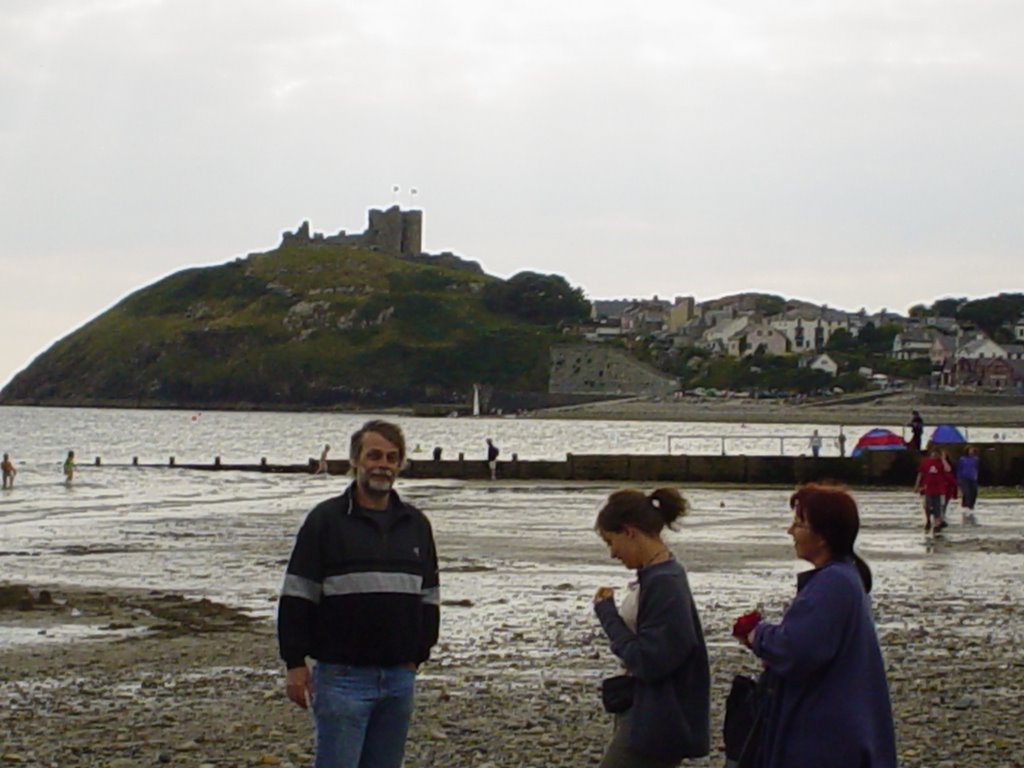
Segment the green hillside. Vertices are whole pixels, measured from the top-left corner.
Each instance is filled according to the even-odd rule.
[[[548,315],[543,322],[527,320],[510,298],[510,288],[519,276],[506,283],[476,270],[403,259],[359,247],[291,245],[219,266],[184,270],[138,291],[90,323],[54,344],[0,392],[0,402],[55,404],[332,406],[359,403],[397,404],[425,400],[462,401],[474,381],[508,389],[541,391],[546,388],[549,345],[564,338]],[[564,287],[570,296],[569,314],[578,317],[587,309],[579,289],[570,289],[561,277],[531,276]]]

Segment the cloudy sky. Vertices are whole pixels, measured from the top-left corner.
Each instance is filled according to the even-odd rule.
[[[0,384],[53,342],[141,286],[187,266],[218,263],[276,245],[282,232],[309,218],[314,231],[363,230],[367,208],[414,203],[425,211],[424,248],[455,251],[503,278],[526,268],[562,274],[593,298],[694,295],[701,300],[743,290],[771,291],[840,307],[900,310],[947,295],[976,297],[1024,289],[1024,46],[1024,3],[1003,0],[438,0],[3,0],[0,26]]]

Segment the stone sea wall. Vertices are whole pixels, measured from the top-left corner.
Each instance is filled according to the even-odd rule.
[[[568,454],[563,461],[540,460],[521,461],[514,453],[508,460],[499,460],[497,474],[501,479],[599,481],[733,483],[788,486],[813,481],[837,481],[853,486],[893,486],[913,484],[922,454],[911,451],[874,451],[855,458],[797,456],[709,455]],[[1024,484],[1024,443],[971,443],[981,451],[980,482],[982,486],[1016,486]],[[453,459],[409,460],[402,474],[406,478],[431,479],[484,480],[491,477],[487,462],[481,459],[467,459],[461,454]],[[312,458],[305,464],[275,465],[264,462],[251,464],[188,464],[174,465],[187,469],[285,472],[303,473],[315,471],[318,461]],[[330,475],[343,475],[349,472],[348,460],[330,460],[328,464]],[[947,450],[953,461],[959,456],[964,446],[948,446]]]

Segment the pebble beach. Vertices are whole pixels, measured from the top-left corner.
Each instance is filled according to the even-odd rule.
[[[88,556],[110,556],[119,544],[95,542],[96,552],[64,549],[67,578],[7,584],[0,620],[9,642],[0,647],[0,766],[306,766],[312,757],[308,716],[285,699],[272,619],[273,588],[261,590],[263,605],[238,606],[173,590],[78,586]],[[592,510],[608,488],[550,487],[533,516],[477,525],[471,515],[489,495],[497,502],[528,490],[479,484],[445,490],[409,489],[434,516],[442,556],[443,604],[442,640],[420,676],[417,708],[406,760],[407,767],[460,766],[483,768],[597,765],[612,725],[600,708],[597,683],[616,667],[589,607],[595,584],[621,585],[629,574],[614,565],[589,529]],[[1024,685],[1024,500],[1016,496],[983,501],[983,527],[951,527],[945,536],[929,539],[909,530],[915,502],[889,493],[872,493],[865,500],[865,553],[876,575],[875,612],[895,708],[900,764],[906,768],[943,766],[997,768],[1024,765],[1024,737],[1019,733]],[[754,659],[728,636],[733,618],[756,602],[776,617],[792,593],[796,563],[784,532],[786,495],[689,490],[696,511],[669,543],[691,574],[713,664],[713,754],[690,765],[721,766],[722,707],[733,674],[757,672]],[[280,536],[247,537],[227,543],[242,561],[282,561],[297,513],[284,523]],[[7,563],[54,555],[44,545],[28,539],[0,553]],[[158,544],[129,556],[156,560],[170,556]],[[542,509],[561,497],[571,511],[554,519]],[[200,540],[213,522],[192,525]],[[578,519],[578,531],[566,531],[566,520]]]
[[[157,434],[157,455],[304,456],[304,445],[321,446],[328,435],[345,435],[366,417],[310,414],[185,414],[171,412],[7,409],[19,463],[18,486],[0,495],[0,766],[308,766],[312,747],[309,716],[284,698],[283,668],[277,657],[273,608],[295,530],[313,504],[341,491],[346,478],[137,468],[113,465],[83,467],[70,488],[53,458],[68,444],[82,448],[82,454],[142,455]],[[599,704],[599,681],[618,667],[591,612],[597,586],[623,587],[629,576],[592,532],[593,516],[614,485],[581,482],[399,480],[398,491],[432,517],[442,568],[442,639],[421,672],[406,767],[467,766],[473,768],[597,765],[612,726]],[[978,527],[952,526],[938,538],[922,535],[919,502],[909,489],[854,489],[863,522],[858,548],[876,574],[872,599],[894,704],[901,767],[1003,768],[1024,765],[1024,496],[1018,488],[982,489]],[[693,509],[668,546],[687,567],[712,657],[712,754],[692,766],[723,765],[721,726],[725,698],[735,673],[757,674],[757,662],[729,636],[733,620],[756,605],[770,619],[781,614],[805,565],[795,559],[788,535],[788,488],[682,487]],[[681,426],[614,419],[629,404],[605,404],[607,412],[580,421],[411,419],[406,423],[408,437],[429,446],[444,438],[446,449],[469,451],[490,433],[527,456],[614,442],[633,450],[661,451],[663,435]],[[768,422],[771,408],[781,407],[782,423],[837,424],[830,412],[774,405],[746,415]],[[647,418],[671,407],[727,419],[704,405],[635,402]],[[889,403],[891,418],[878,420],[902,424],[911,401]],[[985,411],[965,414],[966,424],[988,424]],[[929,424],[950,420],[935,410],[922,410]]]

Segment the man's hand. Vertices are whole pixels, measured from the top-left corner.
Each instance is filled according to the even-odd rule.
[[[599,587],[596,592],[593,600],[595,604],[607,599],[612,598],[614,593],[614,589],[607,587]]]
[[[297,705],[304,709],[308,708],[312,695],[312,685],[310,677],[309,669],[305,666],[290,669],[287,671],[286,682],[286,693],[288,698]]]

